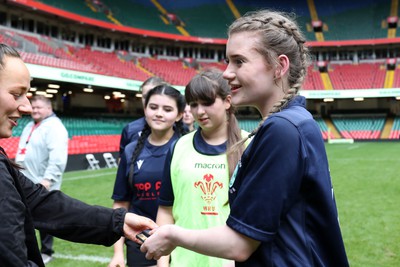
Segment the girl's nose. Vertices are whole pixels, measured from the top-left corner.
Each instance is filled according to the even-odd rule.
[[[18,105],[18,109],[21,113],[26,114],[31,114],[32,112],[32,107],[29,100],[26,96],[24,96],[21,98],[21,102],[19,106]]]
[[[224,70],[223,74],[223,78],[229,81],[230,79],[231,81],[234,77],[234,73],[230,70],[229,66],[229,64],[225,70]]]
[[[157,109],[156,116],[161,117],[162,115],[162,109]]]
[[[197,114],[201,114],[205,113],[205,110],[203,105],[199,104],[197,108]]]

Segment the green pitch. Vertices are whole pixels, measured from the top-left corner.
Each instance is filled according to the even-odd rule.
[[[380,266],[391,267],[400,266],[400,146],[400,142],[376,143],[364,142],[366,143],[342,144],[330,144],[326,145],[339,215],[343,236],[351,267],[373,267]],[[111,196],[115,177],[116,169],[104,169],[96,171],[90,171],[70,172],[65,174],[62,189],[65,193],[89,203],[111,207],[112,203]],[[113,253],[113,247],[78,244],[55,239],[55,259],[47,266],[52,267],[86,267],[106,266]]]
[[[400,211],[399,207],[400,201],[400,143],[372,143],[366,142],[364,143],[344,144],[326,145],[329,159],[332,179],[334,187],[343,235],[350,263],[352,267],[400,266]]]

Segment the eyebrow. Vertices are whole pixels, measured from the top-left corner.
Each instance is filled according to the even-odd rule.
[[[237,57],[241,56],[237,54],[234,54],[230,55],[230,57]]]
[[[13,88],[12,86],[10,90],[21,90],[25,92],[28,92],[30,88],[31,87],[28,88],[24,86],[20,86],[18,85],[14,87]]]
[[[230,59],[245,58],[245,56],[237,54],[235,54],[228,57]]]
[[[148,105],[152,105],[157,106],[166,107],[175,108],[173,106],[160,104],[150,102],[149,104],[148,102]]]

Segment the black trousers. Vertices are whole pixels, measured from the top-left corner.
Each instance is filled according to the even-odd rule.
[[[41,252],[42,254],[46,254],[50,256],[54,253],[54,252],[53,248],[52,250],[54,237],[50,235],[45,232],[41,231],[39,231],[40,235],[41,248]]]
[[[128,239],[125,239],[125,243],[127,247],[126,253],[127,255],[127,266],[131,267],[148,266],[152,266],[157,265],[157,261],[155,260],[148,260],[145,258],[145,254],[140,251],[140,246],[136,243]]]

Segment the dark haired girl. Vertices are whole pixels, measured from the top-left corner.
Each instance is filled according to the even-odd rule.
[[[184,98],[179,91],[168,85],[159,85],[149,91],[146,96],[144,106],[146,122],[144,127],[138,140],[127,145],[121,159],[118,169],[112,199],[114,199],[114,208],[124,207],[128,210],[155,220],[157,212],[158,202],[158,198],[166,155],[169,148],[175,140],[185,133],[182,120],[184,109],[186,104]],[[127,246],[127,266],[155,266],[157,263],[153,260],[146,260],[136,244],[128,240],[125,242]],[[114,245],[114,256],[110,262],[109,266],[113,267],[118,266],[125,266],[123,250],[124,237]]]

